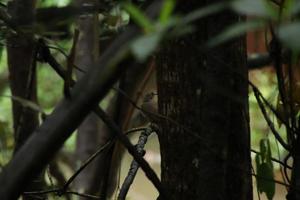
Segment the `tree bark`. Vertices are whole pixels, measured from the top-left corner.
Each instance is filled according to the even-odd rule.
[[[37,104],[37,91],[36,74],[35,45],[33,41],[33,32],[27,32],[26,37],[17,35],[12,33],[7,37],[8,43],[7,47],[8,55],[9,77],[12,96],[19,97],[33,102]],[[38,113],[30,108],[26,107],[19,102],[12,100],[13,116],[13,123],[15,143],[15,154],[37,127],[39,124]],[[9,3],[8,8],[10,14],[14,23],[22,28],[28,27],[34,23],[35,4],[36,4],[35,0],[14,0]],[[35,179],[30,185],[26,187],[26,190],[40,190],[43,186],[43,175]],[[23,198],[27,199],[36,199],[32,196]]]
[[[8,44],[7,48],[8,52],[8,56],[9,76],[12,95],[26,99],[35,102],[37,101],[36,79],[34,53],[33,33],[28,33],[26,38],[12,34],[8,38]],[[13,107],[13,117],[16,146],[15,152],[20,147],[38,125],[38,117],[37,113],[29,108],[24,108],[20,102],[12,101]],[[21,27],[32,25],[34,21],[34,16],[35,0],[29,0],[24,1],[18,0],[14,0],[9,5],[9,11],[14,22]]]
[[[199,47],[231,24],[243,21],[243,18],[227,11],[197,22],[196,31],[182,38],[172,40],[158,55],[157,66],[159,105],[159,112],[181,124],[180,126],[167,120],[161,120],[162,131],[159,135],[161,150],[162,183],[172,200],[193,199],[214,200],[218,199],[229,200],[252,200],[252,188],[250,151],[249,123],[248,116],[246,50],[244,37],[233,40],[221,46],[204,51]],[[213,3],[220,2],[220,0],[206,2],[195,0],[187,2],[182,0],[177,3],[177,11],[184,13],[190,12],[194,9]]]

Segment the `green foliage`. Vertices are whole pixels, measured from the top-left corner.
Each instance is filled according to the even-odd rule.
[[[172,14],[175,7],[175,0],[165,0],[160,14],[159,20],[161,24],[166,24],[170,18],[171,14]]]
[[[238,13],[245,15],[252,16],[261,17],[265,19],[269,18],[272,19],[276,18],[277,17],[277,13],[273,6],[271,5],[270,1],[262,0],[234,0],[231,5],[231,8]]]
[[[220,34],[214,37],[207,42],[207,46],[210,47],[210,48],[223,43],[231,39],[235,38],[244,34],[248,32],[256,29],[261,28],[265,25],[264,21],[258,20],[251,20],[253,21],[243,22],[244,23],[235,24],[229,27],[224,31]]]
[[[260,153],[256,155],[255,159],[256,163],[257,176],[256,181],[257,179],[257,187],[259,192],[262,193],[264,192],[269,200],[272,200],[275,193],[274,171],[273,166],[271,159],[272,155],[271,154],[271,150],[270,143],[268,139],[262,139],[260,142]]]
[[[10,127],[10,123],[4,119],[0,119],[0,158],[0,168],[6,164],[11,157],[12,155],[14,145],[14,141],[12,137],[12,131]]]
[[[141,62],[145,60],[157,47],[162,38],[162,34],[159,32],[155,32],[153,33],[147,34],[136,39],[131,45],[131,49],[136,58]]]
[[[153,24],[149,18],[137,7],[133,4],[129,3],[124,3],[123,6],[124,9],[129,13],[132,20],[142,28],[143,28],[145,32],[149,32],[153,31]]]
[[[37,7],[45,7],[56,6],[60,7],[65,6],[69,4],[70,4],[71,0],[54,0],[56,1],[50,0],[38,0],[37,3]]]
[[[250,31],[254,31],[262,28],[268,26],[272,22],[279,25],[274,27],[276,31],[278,28],[278,36],[281,41],[288,47],[295,51],[299,51],[300,47],[299,42],[300,25],[297,20],[293,22],[287,23],[287,24],[282,21],[289,21],[293,18],[299,13],[300,9],[300,5],[299,1],[287,0],[283,6],[282,10],[267,0],[234,0],[227,6],[235,12],[244,15],[253,17],[246,22],[233,25],[225,30],[220,34],[212,39],[208,42],[208,46],[212,47],[223,43],[233,38],[237,37]]]
[[[131,46],[131,50],[136,59],[140,61],[144,61],[158,46],[160,42],[163,38],[169,27],[173,26],[173,23],[171,15],[173,10],[175,6],[175,0],[167,0],[163,5],[159,19],[159,21],[154,23],[137,7],[134,5],[126,2],[123,6],[125,10],[129,13],[131,18],[145,31],[145,34],[141,36],[132,42]]]
[[[300,33],[300,22],[298,21],[292,23],[283,25],[279,27],[278,36],[283,43],[288,47],[296,51],[300,51],[300,37],[299,39]]]
[[[134,5],[129,3],[123,5],[124,9],[129,13],[131,18],[145,31],[145,35],[142,36],[133,41],[131,46],[131,50],[134,56],[140,61],[144,61],[158,46],[163,39],[170,39],[171,37],[180,36],[187,33],[191,32],[193,29],[190,23],[218,12],[225,9],[228,4],[222,3],[215,4],[202,8],[196,10],[187,15],[180,18],[172,15],[173,11],[175,7],[175,0],[166,0],[163,5],[160,14],[159,18],[157,22],[152,22],[147,16],[143,14],[141,10]]]
[[[59,76],[55,73],[51,67],[43,64],[39,65],[37,73],[38,85],[38,97],[41,108],[47,112],[51,111],[55,105],[63,95],[63,82]]]
[[[183,16],[180,23],[182,23],[186,24],[191,23],[195,21],[203,18],[217,13],[227,8],[228,7],[228,3],[226,3],[220,2],[222,3],[217,3],[206,6],[207,7],[200,8],[190,12],[190,13],[185,16]]]

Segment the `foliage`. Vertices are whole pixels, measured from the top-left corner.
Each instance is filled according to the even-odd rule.
[[[275,193],[275,182],[269,180],[274,180],[273,163],[272,165],[271,156],[272,158],[270,143],[268,139],[262,139],[260,142],[260,153],[256,155],[255,159],[256,163],[257,175],[257,187],[259,192],[261,193],[265,192],[269,200],[272,200]]]

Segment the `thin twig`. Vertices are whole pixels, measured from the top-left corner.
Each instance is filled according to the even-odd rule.
[[[101,152],[107,148],[112,145],[113,142],[111,140],[109,141],[100,148],[91,156],[83,163],[80,167],[68,180],[64,185],[62,189],[64,191],[66,191],[69,186],[73,181],[79,174],[79,173],[89,165]]]
[[[278,180],[272,179],[262,176],[260,176],[254,173],[252,173],[252,177],[253,176],[257,178],[262,179],[265,181],[274,182],[280,185],[287,186],[285,187],[290,187],[290,185]],[[297,189],[298,192],[300,192],[300,190]]]
[[[56,193],[60,191],[62,189],[57,188],[56,189],[42,190],[37,191],[23,192],[24,195],[30,195],[43,194]]]
[[[144,131],[148,129],[147,127],[139,127],[137,128],[133,128],[129,130],[124,133],[125,134],[127,135],[131,133],[136,132]]]
[[[290,130],[294,133],[295,133],[296,129],[295,131],[294,127],[290,127],[288,123],[282,117],[271,104],[262,94],[258,88],[250,81],[248,81],[248,83],[261,99],[265,105],[269,108],[276,117],[278,119],[286,126],[286,128]]]
[[[285,177],[288,183],[291,183],[290,179],[288,175],[287,169],[291,169],[286,167],[288,161],[291,156],[291,155],[290,151],[287,156],[286,154],[286,158],[285,156],[284,161],[285,164],[284,167],[285,165],[284,170]],[[291,170],[293,170],[292,168]]]
[[[274,125],[270,119],[263,104],[257,91],[254,87],[253,89],[254,93],[255,96],[261,111],[267,123],[273,134],[278,141],[285,149],[289,151],[291,149],[289,145],[286,143],[285,142],[278,132],[277,131],[274,126]]]
[[[280,172],[284,183],[286,183],[286,178],[283,170],[287,167],[285,166],[289,166],[288,165],[287,163],[283,163],[286,165],[280,165]],[[276,145],[277,149],[278,159],[281,160],[280,150],[279,149],[279,145],[277,140],[275,140]],[[285,187],[287,191],[289,190],[287,189],[289,188]]]
[[[98,196],[87,194],[81,193],[73,191],[66,191],[66,194],[76,195],[79,196],[91,199],[95,199],[98,200],[101,198]]]
[[[275,158],[271,157],[270,159],[274,162],[275,162],[283,166],[284,166],[289,169],[292,169],[292,167],[281,161]],[[260,152],[253,149],[251,149],[251,153],[252,152],[256,154],[262,154]]]
[[[73,191],[68,190],[63,193],[61,193],[61,189],[58,188],[58,189],[43,190],[39,191],[26,192],[22,193],[27,196],[31,195],[35,195],[48,194],[53,193],[57,196],[61,196],[67,194],[75,195],[88,198],[91,199],[99,199],[100,197],[88,194],[81,193]]]

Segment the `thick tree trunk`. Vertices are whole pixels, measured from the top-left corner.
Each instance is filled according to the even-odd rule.
[[[33,33],[27,32],[26,37],[13,34],[8,35],[8,43],[7,47],[8,55],[9,77],[12,96],[18,97],[29,100],[37,104],[36,68],[35,53],[35,46],[33,40]],[[30,108],[26,107],[21,103],[16,101],[12,101],[13,109],[13,122],[15,142],[15,151],[16,153],[33,132],[39,124],[38,113]],[[13,21],[21,28],[32,25],[34,21],[35,4],[35,0],[14,0],[9,3],[8,8]],[[28,187],[24,188],[26,191],[37,190],[41,190],[43,183],[43,175],[33,181]],[[32,196],[23,198],[27,199],[36,199]]]
[[[159,54],[157,63],[159,106],[160,113],[180,123],[181,127],[167,120],[161,122],[162,130],[159,136],[162,160],[161,166],[162,170],[161,178],[170,200],[177,200],[188,199],[207,200],[225,199],[230,200],[252,200],[251,164],[249,146],[250,145],[248,124],[247,79],[245,38],[239,38],[219,47],[205,51],[201,50],[200,45],[217,34],[230,24],[238,22],[243,19],[229,12],[224,12],[217,15],[198,22],[196,26],[197,30],[183,38],[171,41]],[[189,2],[179,1],[177,9],[184,13],[209,4],[204,1],[194,0]],[[221,1],[208,1],[212,3]]]

